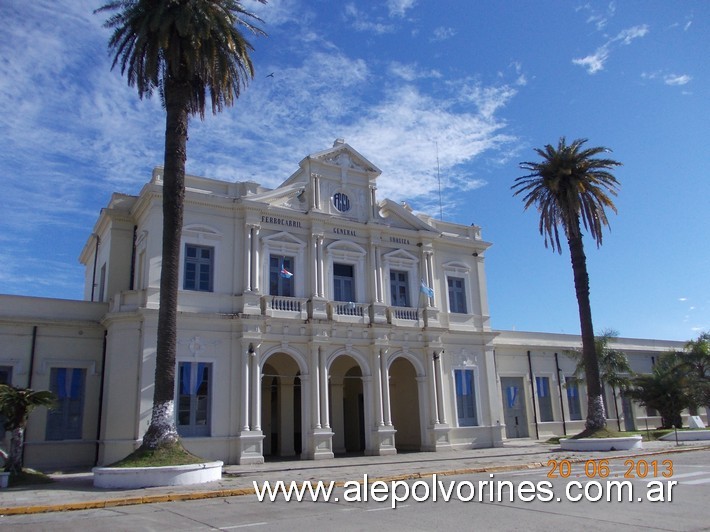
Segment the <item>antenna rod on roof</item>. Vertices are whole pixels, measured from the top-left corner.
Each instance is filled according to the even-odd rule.
[[[441,188],[440,173],[439,162],[438,143],[438,139],[436,142],[436,151],[437,167],[437,171],[438,189],[439,193],[440,215],[440,220],[443,221],[443,212],[442,201]]]

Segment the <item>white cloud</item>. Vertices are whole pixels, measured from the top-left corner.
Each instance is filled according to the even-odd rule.
[[[345,5],[345,15],[347,20],[351,20],[353,28],[358,31],[379,34],[392,33],[396,28],[392,25],[379,22],[374,22],[368,19],[367,15],[356,7],[355,4],[350,3]]]
[[[389,67],[389,72],[393,75],[398,77],[406,81],[410,82],[421,79],[433,78],[437,79],[442,77],[441,73],[437,70],[422,70],[415,64],[404,64],[397,62],[392,62]]]
[[[593,74],[603,69],[606,62],[609,56],[609,50],[607,46],[603,46],[598,48],[595,53],[582,58],[573,59],[572,63],[581,66],[585,68],[589,74]]]
[[[691,81],[692,77],[688,75],[680,75],[670,74],[665,76],[664,77],[664,83],[668,85],[675,86],[680,86],[685,85]]]
[[[612,49],[617,45],[629,45],[634,40],[643,37],[649,33],[649,27],[646,25],[637,25],[623,30],[614,37],[609,39],[592,54],[582,58],[577,58],[572,60],[573,64],[581,66],[586,69],[589,74],[594,74],[604,69],[605,64],[609,58]]]
[[[387,6],[391,17],[393,16],[402,17],[405,15],[407,10],[413,8],[415,4],[415,0],[387,0]]]
[[[453,28],[440,26],[434,29],[433,36],[431,40],[435,42],[439,41],[443,41],[448,39],[454,36],[456,32]]]

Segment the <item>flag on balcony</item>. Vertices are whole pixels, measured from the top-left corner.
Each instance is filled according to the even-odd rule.
[[[285,279],[289,279],[293,277],[293,273],[292,273],[285,268],[283,261],[281,263],[280,276]]]
[[[425,284],[423,280],[421,280],[420,287],[420,291],[430,298],[434,297],[434,293],[433,289],[429,287]]]

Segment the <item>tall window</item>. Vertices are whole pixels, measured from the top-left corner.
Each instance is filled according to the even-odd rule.
[[[334,300],[347,302],[356,301],[355,297],[354,282],[354,266],[349,264],[345,264],[333,263],[333,270],[334,292]]]
[[[213,291],[213,270],[214,248],[194,245],[186,243],[185,250],[184,281],[183,288],[186,290],[205,291],[209,292]]]
[[[462,427],[467,426],[478,426],[475,391],[474,369],[455,369],[454,372],[456,392],[456,398],[458,421],[458,425]]]
[[[11,384],[12,378],[12,366],[0,366],[0,384]]]
[[[541,422],[546,422],[553,421],[552,403],[550,389],[550,381],[549,377],[536,377],[536,383],[538,402]]]
[[[83,407],[85,391],[86,370],[81,368],[50,368],[50,390],[58,397],[55,407],[47,412],[46,440],[82,439]]]
[[[210,403],[212,363],[179,362],[179,366],[177,430],[181,436],[210,436]]]
[[[450,312],[455,313],[461,313],[466,314],[467,312],[465,288],[465,283],[463,278],[455,277],[447,277]]]
[[[390,282],[392,306],[409,307],[409,291],[408,272],[406,271],[390,270]]]
[[[294,297],[294,257],[270,254],[269,271],[270,295],[289,297]]]
[[[567,392],[568,403],[570,420],[581,420],[582,418],[579,389],[579,382],[577,378],[569,375],[565,380],[565,385]]]

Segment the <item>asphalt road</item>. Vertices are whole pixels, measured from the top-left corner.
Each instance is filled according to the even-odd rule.
[[[334,488],[327,503],[321,494],[318,502],[286,502],[280,493],[275,502],[259,502],[256,496],[249,496],[121,507],[98,510],[0,517],[0,527],[4,530],[34,531],[47,530],[52,532],[83,530],[111,531],[281,530],[372,530],[382,526],[392,530],[435,530],[439,529],[548,531],[575,528],[587,530],[710,530],[710,450],[675,454],[638,457],[632,461],[618,460],[571,465],[556,461],[541,469],[502,473],[438,477],[434,485],[432,478],[397,484],[394,492],[399,499],[410,498],[393,502],[393,485],[368,487],[366,501],[363,489],[354,482]],[[625,482],[621,491],[623,501],[617,501],[619,482]],[[607,481],[617,482],[607,490]],[[437,493],[437,502],[432,501],[434,489]],[[598,501],[585,500],[585,488],[587,496]],[[605,500],[609,491],[612,501]],[[412,493],[423,502],[414,500]]]

